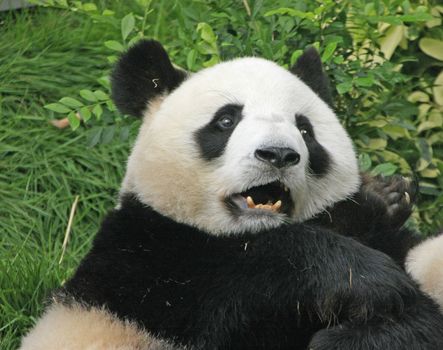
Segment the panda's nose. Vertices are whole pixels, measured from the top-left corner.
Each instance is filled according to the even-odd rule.
[[[269,164],[277,168],[281,168],[298,164],[300,160],[300,156],[297,152],[290,148],[270,147],[265,148],[257,149],[254,154],[257,159],[264,162]]]

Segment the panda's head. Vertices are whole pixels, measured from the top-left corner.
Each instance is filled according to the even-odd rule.
[[[357,190],[360,181],[355,154],[350,138],[329,106],[330,100],[327,79],[322,70],[320,58],[314,49],[308,49],[298,60],[294,67],[289,71],[272,62],[258,58],[241,58],[226,62],[189,75],[173,66],[161,45],[154,41],[141,41],[120,58],[112,77],[113,99],[121,112],[143,117],[143,123],[129,160],[121,194],[130,192],[158,212],[177,221],[197,227],[213,234],[227,234],[257,231],[274,227],[286,222],[307,220],[339,200],[343,200]]]

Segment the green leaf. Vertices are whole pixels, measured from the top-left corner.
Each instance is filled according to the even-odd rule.
[[[220,62],[219,61],[219,60],[217,56],[212,56],[209,60],[204,62],[203,65],[205,67],[210,67]]]
[[[115,51],[122,52],[125,50],[123,45],[117,41],[113,40],[109,40],[104,42],[104,45],[108,48]]]
[[[48,109],[57,113],[67,113],[71,112],[71,109],[59,103],[50,103],[52,104],[45,105],[44,108]]]
[[[97,79],[98,83],[108,90],[110,90],[111,85],[110,84],[110,80],[109,76],[104,76],[102,77]]]
[[[129,47],[131,47],[136,43],[142,38],[144,38],[144,35],[142,34],[134,36],[129,40],[129,41],[126,46]]]
[[[389,136],[394,140],[396,140],[400,138],[403,138],[410,139],[411,137],[407,129],[398,125],[395,125],[389,124],[385,126],[384,126],[382,130]]]
[[[98,100],[103,101],[110,99],[110,98],[107,94],[100,90],[96,90],[95,92],[94,90],[94,94]]]
[[[389,28],[384,35],[379,41],[380,45],[380,48],[384,55],[386,59],[390,59],[403,38],[405,37],[406,27],[403,25],[394,25]]]
[[[419,151],[421,156],[425,161],[430,163],[432,160],[432,155],[433,153],[432,148],[429,144],[425,138],[418,138],[416,142],[416,146]]]
[[[443,131],[434,133],[429,137],[427,139],[430,145],[436,144],[440,144],[443,143]]]
[[[423,22],[431,20],[434,18],[431,14],[427,13],[419,12],[417,12],[413,14],[407,14],[399,16],[400,19],[404,22]]]
[[[375,176],[378,175],[383,174],[381,175],[389,176],[393,175],[397,170],[398,168],[397,166],[391,163],[384,163],[377,165],[371,172],[371,174]]]
[[[437,196],[441,194],[441,193],[437,186],[431,183],[419,181],[419,192],[422,194]]]
[[[419,46],[422,51],[426,54],[441,61],[443,61],[443,41],[431,38],[421,38],[419,42]]]
[[[123,141],[127,141],[129,137],[130,130],[129,126],[125,126],[123,127],[122,128],[120,134],[120,140]]]
[[[197,31],[200,32],[200,35],[202,39],[206,42],[211,44],[216,43],[216,37],[210,25],[206,23],[202,22],[197,24]]]
[[[68,7],[68,5],[67,0],[56,0],[56,2],[57,4],[62,6],[64,7]]]
[[[430,98],[429,99],[429,95],[422,91],[415,91],[411,93],[407,98],[408,101],[413,103],[418,102],[429,102]],[[443,75],[442,76],[443,78]]]
[[[346,82],[344,82],[337,84],[336,88],[339,94],[344,94],[348,92],[352,89],[352,82],[350,81]]]
[[[69,97],[64,97],[58,101],[66,106],[74,108],[78,108],[83,106],[83,103],[73,98]]]
[[[366,153],[361,153],[358,158],[359,162],[359,166],[361,171],[364,172],[368,171],[371,167],[372,166],[372,162],[370,156]]]
[[[438,105],[443,106],[443,69],[439,74],[434,82],[433,92],[434,98],[435,101]]]
[[[87,122],[91,117],[91,112],[88,107],[81,107],[79,111],[80,115],[85,122]]]
[[[80,125],[80,121],[76,114],[74,112],[70,112],[68,115],[68,120],[70,125],[72,129],[72,130],[76,130]]]
[[[99,143],[103,129],[101,128],[94,128],[96,129],[92,129],[88,134],[87,141],[87,143],[89,147],[93,147]]]
[[[97,102],[97,98],[92,91],[85,89],[81,90],[80,91],[80,96],[84,98],[86,100],[90,102]]]
[[[197,51],[195,49],[191,49],[188,53],[187,58],[187,68],[192,71],[194,68],[197,55]]]
[[[293,66],[297,61],[299,57],[303,54],[303,50],[298,49],[300,50],[295,50],[292,54],[290,60],[290,65]]]
[[[375,23],[383,22],[388,23],[392,25],[399,25],[403,24],[403,22],[399,16],[394,16],[390,15],[392,16],[371,16],[367,17],[368,21],[368,22],[376,24]]]
[[[115,126],[116,125],[106,126],[103,132],[102,139],[102,143],[105,144],[111,142],[114,136],[115,132]]]
[[[286,8],[281,8],[269,11],[264,14],[265,18],[266,17],[274,15],[288,15],[293,17],[297,17],[303,19],[307,19],[314,20],[315,18],[315,14],[311,12],[304,12],[293,8],[289,8],[285,7]]]
[[[355,82],[357,86],[365,87],[369,87],[373,85],[374,84],[374,80],[373,77],[369,76],[365,77],[359,77],[355,79]]]
[[[372,120],[359,122],[355,125],[367,125],[373,127],[380,128],[385,126],[389,122],[385,119],[376,119]]]
[[[103,9],[102,16],[112,16],[116,13],[113,11],[108,9],[105,9],[104,11]]]
[[[109,111],[113,112],[117,110],[117,109],[112,100],[111,101],[110,99],[105,102],[106,106],[107,107]]]
[[[121,32],[123,40],[126,40],[129,35],[133,30],[134,29],[135,21],[134,17],[132,13],[130,13],[124,17],[121,21]]]
[[[420,123],[417,129],[417,132],[420,133],[425,130],[427,130],[437,128],[441,128],[443,125],[443,114],[439,111],[436,109],[432,109],[432,110],[428,115],[428,119],[425,121]]]
[[[440,174],[440,170],[434,167],[429,167],[425,169],[424,168],[421,172],[420,170],[420,174],[422,177],[429,178],[437,178]]]
[[[324,50],[321,58],[322,62],[327,62],[331,58],[333,54],[336,49],[338,42],[336,41],[334,42],[332,42],[326,46],[325,50]]]
[[[97,6],[93,3],[85,3],[87,4],[83,4],[83,6],[82,6],[84,11],[90,12],[97,11]]]
[[[117,62],[118,60],[118,56],[112,55],[111,56],[107,56],[107,59],[110,64],[113,64]]]
[[[96,119],[100,119],[101,116],[103,112],[103,110],[100,104],[98,104],[93,108],[92,113],[98,118]]]
[[[369,140],[368,147],[369,148],[373,150],[378,150],[385,149],[387,145],[387,141],[385,139],[381,138],[372,138]]]

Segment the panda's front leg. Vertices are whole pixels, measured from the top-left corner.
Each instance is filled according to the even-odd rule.
[[[376,350],[380,349],[399,350],[441,350],[443,342],[442,337],[442,323],[440,315],[435,315],[435,307],[434,303],[424,296],[420,296],[419,301],[412,305],[406,306],[403,312],[392,319],[386,318],[377,318],[366,323],[344,322],[334,326],[320,330],[314,335],[308,347],[309,350]]]
[[[342,235],[351,236],[364,244],[387,254],[402,266],[409,250],[422,241],[423,237],[415,232],[402,226],[410,216],[417,196],[417,184],[411,180],[398,175],[389,177],[379,176],[371,176],[367,174],[361,174],[362,183],[358,192],[348,199],[337,203],[309,222],[329,228]]]
[[[434,349],[437,344],[443,344],[443,317],[433,303],[422,294],[404,272],[387,256],[360,244],[352,239],[337,235],[329,231],[306,225],[290,225],[265,234],[250,242],[242,257],[236,263],[236,271],[227,275],[217,288],[228,288],[223,290],[226,301],[222,301],[211,317],[210,331],[203,334],[220,334],[220,330],[230,331],[221,337],[231,349],[244,348],[252,344],[266,344],[265,348],[302,348],[303,338],[315,335],[311,344],[312,349],[377,349],[409,349],[411,344],[418,349],[424,338],[429,346],[422,349]],[[287,327],[288,312],[294,315],[294,323]],[[330,325],[332,333],[315,333],[321,328],[326,329]],[[297,326],[297,315],[308,316],[300,320],[302,329]],[[248,326],[260,324],[260,331],[252,331]],[[277,327],[284,327],[287,334],[276,333]],[[390,335],[389,328],[398,328],[398,332]],[[235,303],[225,295],[235,296]],[[381,337],[376,336],[381,330],[386,330]],[[405,338],[399,338],[398,334],[407,334]],[[262,311],[274,309],[274,315],[269,312]],[[341,330],[346,333],[335,336]],[[280,320],[276,315],[283,315]],[[298,334],[294,339],[291,334]],[[347,331],[352,328],[355,332]]]

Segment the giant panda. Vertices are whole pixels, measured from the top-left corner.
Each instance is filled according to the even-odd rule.
[[[143,117],[143,123],[129,159],[118,205],[104,220],[91,249],[72,278],[54,294],[46,312],[22,342],[21,349],[391,349],[440,349],[443,342],[443,316],[434,302],[422,292],[400,267],[417,238],[402,226],[410,211],[413,186],[403,180],[376,180],[360,176],[351,140],[330,107],[331,99],[319,56],[315,50],[309,48],[289,71],[261,58],[241,58],[219,64],[191,75],[173,66],[162,46],[156,41],[143,40],[132,47],[120,59],[112,76],[113,98],[121,112]]]

